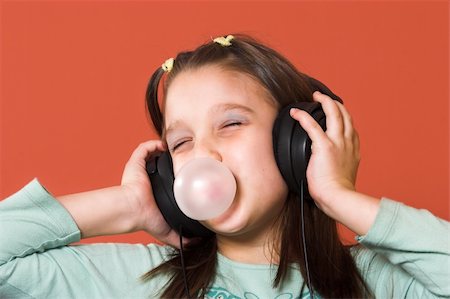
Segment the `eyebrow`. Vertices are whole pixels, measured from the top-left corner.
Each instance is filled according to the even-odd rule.
[[[212,107],[211,106],[210,113],[214,113],[223,112],[230,110],[241,110],[247,113],[251,113],[250,114],[255,112],[254,110],[247,106],[235,103],[226,103],[222,104],[218,104]]]
[[[167,136],[167,134],[176,129],[176,127],[178,127],[183,123],[179,120],[176,121],[170,124],[170,125],[166,130],[163,126],[162,139],[162,140],[166,140]]]
[[[247,106],[235,103],[226,103],[222,104],[219,104],[215,105],[209,109],[209,113],[214,114],[231,110],[240,110],[244,112],[244,113],[251,114],[255,113],[255,111],[249,107]],[[179,120],[176,120],[169,125],[167,129],[163,129],[162,138],[164,140],[169,132],[175,130],[175,129],[183,124],[183,121]]]

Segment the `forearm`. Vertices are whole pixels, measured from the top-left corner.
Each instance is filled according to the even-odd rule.
[[[79,228],[81,232],[82,238],[92,237],[102,235],[108,235],[126,233],[136,230],[133,215],[132,210],[127,199],[127,195],[122,187],[118,186],[105,188],[81,193],[60,196],[56,198],[69,212]]]
[[[341,223],[354,232],[359,235],[365,235],[372,226],[374,222],[379,209],[380,201],[379,199],[354,191],[349,190],[334,192],[330,195],[330,198],[317,205],[329,216]]]

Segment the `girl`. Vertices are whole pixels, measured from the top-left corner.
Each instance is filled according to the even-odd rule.
[[[353,298],[370,297],[385,298],[450,297],[449,245],[445,237],[449,231],[448,223],[422,210],[417,210],[386,198],[379,199],[357,192],[354,188],[359,159],[359,140],[347,110],[341,103],[315,90],[312,79],[296,70],[294,66],[279,54],[249,37],[239,35],[219,38],[192,51],[179,53],[174,60],[170,59],[152,75],[147,92],[147,105],[154,124],[162,139],[143,143],[134,151],[125,167],[120,186],[54,198],[35,180],[14,195],[0,203],[0,297],[65,298],[142,298],[146,297],[267,298],[301,298],[308,297]],[[147,160],[156,154],[167,150],[172,158],[174,174],[190,160],[203,157],[216,159],[228,167],[236,179],[237,193],[230,208],[221,215],[201,223],[214,233],[210,236],[183,240],[184,250],[177,250],[179,235],[167,223],[155,203],[149,179],[145,169]],[[293,101],[319,102],[326,115],[326,132],[307,112],[293,108],[290,113],[312,139],[312,153],[307,170],[308,193],[312,199],[303,201],[304,216],[300,213],[299,195],[291,191],[279,171],[274,154],[272,129],[279,110]],[[92,244],[72,246],[68,244],[92,236],[123,233],[144,230],[169,245]],[[336,229],[336,220],[357,233],[359,245],[348,248],[340,243]],[[159,107],[158,88],[163,79],[162,113]],[[303,238],[300,232],[303,216],[305,233]]]

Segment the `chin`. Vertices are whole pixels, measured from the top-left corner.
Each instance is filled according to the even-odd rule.
[[[247,224],[247,219],[246,215],[248,215],[242,208],[239,204],[234,202],[229,209],[219,216],[210,220],[202,221],[202,224],[206,226],[209,229],[220,235],[232,235],[239,234],[242,230],[246,228]]]

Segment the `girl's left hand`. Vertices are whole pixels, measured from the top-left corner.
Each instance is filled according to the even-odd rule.
[[[325,113],[327,129],[325,133],[318,123],[306,112],[299,109],[291,109],[291,117],[298,121],[312,141],[312,154],[307,169],[307,177],[309,192],[316,203],[323,211],[325,207],[333,206],[333,197],[342,191],[355,190],[355,185],[358,167],[360,159],[359,148],[359,138],[357,133],[353,126],[351,117],[346,109],[342,104],[317,91],[312,95],[315,101],[320,102]]]

